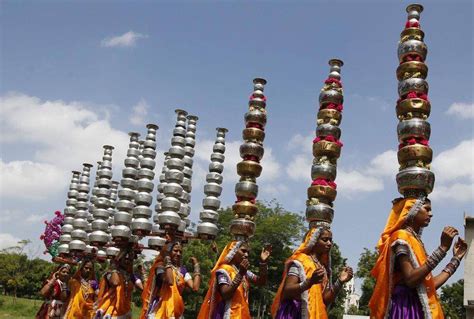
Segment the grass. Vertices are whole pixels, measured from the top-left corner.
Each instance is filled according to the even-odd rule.
[[[17,319],[27,319],[34,318],[36,313],[39,309],[43,301],[41,300],[21,298],[16,298],[16,300],[11,296],[0,295],[0,319],[12,318]],[[138,318],[140,313],[141,309],[136,307],[132,303],[132,314],[133,318]]]

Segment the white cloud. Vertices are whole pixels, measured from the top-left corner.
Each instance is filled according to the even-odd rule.
[[[14,161],[6,163],[0,158],[0,196],[3,198],[17,198],[37,200],[41,200],[60,191],[66,186],[67,180],[67,176],[64,171],[50,164],[38,163],[27,161]]]
[[[50,101],[43,101],[37,98],[21,94],[9,94],[0,98],[1,109],[0,114],[0,125],[2,132],[0,140],[3,144],[15,143],[16,148],[26,146],[34,153],[32,161],[23,161],[1,162],[2,172],[2,195],[23,198],[30,196],[38,199],[45,198],[61,189],[68,183],[71,170],[82,170],[82,162],[96,163],[103,155],[102,145],[107,144],[115,146],[113,158],[114,172],[114,179],[120,179],[120,171],[125,157],[129,139],[126,133],[112,128],[108,120],[88,108],[86,104],[78,102]]]
[[[474,103],[453,103],[448,109],[445,114],[452,115],[458,117],[462,119],[473,119],[474,117]]]
[[[118,36],[108,37],[102,40],[101,42],[101,46],[106,47],[131,47],[135,46],[138,39],[141,39],[149,37],[148,36],[144,34],[138,33],[131,31],[130,31]]]
[[[474,139],[463,141],[453,148],[442,152],[434,158],[432,165],[433,170],[436,175],[437,183],[444,183],[461,178],[467,178],[473,181],[474,179]]]
[[[386,176],[391,177],[395,176],[398,171],[399,164],[398,166],[397,152],[393,150],[388,150],[378,155],[372,159],[368,168],[370,174],[377,176]]]
[[[295,180],[307,181],[308,183],[311,182],[311,172],[312,158],[309,154],[299,154],[295,155],[286,168],[286,172],[290,179]]]
[[[48,215],[44,214],[32,214],[28,216],[25,221],[28,223],[32,223],[41,222],[47,219],[48,219]],[[53,216],[55,215],[50,215]]]
[[[339,169],[338,174],[336,181],[338,186],[338,193],[342,195],[347,195],[349,196],[354,193],[371,192],[379,191],[384,189],[383,181],[380,177],[376,176],[372,176],[355,170],[350,171],[346,171]]]
[[[149,106],[147,102],[143,99],[141,99],[132,109],[133,112],[130,118],[130,122],[135,125],[143,125],[145,124],[145,120],[148,114]]]
[[[430,196],[432,199],[441,200],[446,200],[460,202],[474,202],[474,183],[467,184],[459,183],[455,183],[447,186],[443,185],[435,185],[433,192]]]
[[[0,233],[0,249],[10,248],[11,247],[16,246],[20,239],[13,236],[13,235],[6,233]]]

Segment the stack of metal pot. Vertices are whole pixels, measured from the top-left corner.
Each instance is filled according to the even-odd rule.
[[[420,4],[412,4],[407,7],[408,17],[405,27],[401,34],[401,38],[398,47],[398,55],[400,64],[396,71],[398,82],[398,90],[399,98],[396,108],[397,116],[400,121],[397,127],[397,131],[399,142],[398,159],[400,170],[396,177],[399,192],[406,197],[417,197],[421,195],[427,195],[433,191],[435,176],[430,170],[430,165],[433,155],[429,143],[431,128],[427,119],[430,113],[431,106],[427,96],[429,87],[426,79],[428,71],[425,61],[427,54],[427,46],[423,41],[424,33],[420,28],[419,18],[423,8]]]
[[[59,239],[60,244],[58,248],[58,254],[66,257],[69,253],[69,244],[72,239],[71,237],[71,233],[73,229],[73,223],[76,212],[76,206],[77,200],[79,179],[82,172],[76,171],[72,171],[72,177],[67,195],[66,206],[64,210],[64,214],[65,216],[63,224],[61,228],[61,235]]]
[[[115,147],[108,145],[104,145],[104,154],[97,171],[96,186],[93,190],[93,194],[94,198],[93,203],[93,220],[91,223],[92,231],[89,235],[89,241],[93,246],[98,247],[97,256],[101,258],[106,258],[105,245],[110,241],[109,228],[109,215],[110,199],[112,184],[112,178],[113,174],[112,169],[112,152]]]
[[[131,231],[132,213],[135,206],[136,185],[140,162],[138,158],[140,154],[138,141],[140,134],[135,132],[130,132],[129,134],[130,138],[129,147],[127,151],[127,156],[124,161],[125,168],[122,171],[122,178],[120,184],[120,188],[118,191],[118,196],[119,200],[116,204],[116,211],[114,215],[114,224],[111,228],[111,232],[114,242],[128,242],[131,237]]]
[[[154,221],[159,223],[159,229],[167,230],[174,235],[182,223],[181,210],[181,203],[180,199],[183,193],[183,189],[182,185],[184,177],[183,169],[185,164],[183,159],[186,153],[185,149],[186,125],[186,118],[187,112],[179,109],[175,110],[177,115],[177,119],[171,140],[171,146],[168,152],[169,157],[165,162],[166,167],[164,183],[158,187],[162,189],[164,195],[158,208],[157,216]],[[152,239],[156,242],[149,242],[149,247],[159,247],[162,241],[156,237]]]
[[[160,228],[158,220],[159,213],[162,213],[161,204],[162,201],[165,196],[163,192],[163,188],[166,183],[166,173],[168,169],[167,166],[167,162],[170,157],[167,151],[164,154],[164,162],[161,173],[159,177],[160,182],[157,187],[157,202],[155,206],[155,211],[156,213],[153,217],[153,221],[154,223],[152,227],[151,235],[148,240],[148,247],[159,251],[166,241],[164,237],[165,233],[164,229]]]
[[[93,165],[84,162],[82,172],[79,178],[79,182],[77,188],[76,205],[75,203],[76,212],[74,216],[73,229],[71,232],[71,240],[69,243],[69,252],[75,254],[82,254],[86,249],[86,245],[88,241],[88,236],[86,230],[88,226],[88,206],[90,187],[90,172]]]
[[[235,187],[235,191],[237,199],[236,203],[232,207],[235,218],[231,221],[230,230],[231,234],[237,239],[241,238],[244,239],[252,237],[255,231],[255,218],[258,212],[258,208],[256,205],[256,200],[258,193],[258,186],[255,179],[260,176],[262,169],[260,162],[264,154],[263,142],[265,137],[264,131],[267,119],[266,112],[266,98],[263,93],[266,80],[259,78],[253,79],[254,87],[254,91],[250,97],[249,106],[249,110],[245,115],[245,128],[243,132],[244,143],[240,146],[240,155],[243,160],[237,164],[237,172],[240,177],[239,181]]]
[[[341,153],[342,143],[340,142],[341,132],[339,126],[342,120],[343,100],[343,92],[340,73],[343,62],[337,59],[329,60],[330,72],[320,93],[319,98],[319,111],[317,115],[317,120],[316,137],[313,141],[313,164],[311,170],[312,183],[307,192],[308,197],[306,211],[306,218],[311,228],[321,223],[331,224],[334,216],[333,203],[336,198],[337,193],[335,181],[337,172],[337,161]]]
[[[136,185],[137,193],[135,197],[135,204],[137,205],[133,210],[133,219],[131,225],[132,233],[138,236],[142,237],[150,234],[152,228],[152,224],[149,220],[152,214],[151,208],[149,208],[152,202],[152,192],[154,188],[153,180],[155,175],[154,170],[156,163],[155,159],[156,155],[156,133],[158,126],[154,124],[147,124],[147,133],[145,141],[141,144],[143,145],[139,158],[140,168],[138,172]]]
[[[203,200],[203,209],[200,213],[200,222],[197,227],[197,232],[200,239],[214,239],[217,235],[219,230],[217,225],[218,219],[218,213],[217,211],[220,207],[220,202],[219,198],[221,194],[223,178],[222,174],[224,166],[223,165],[225,158],[224,154],[225,152],[225,135],[228,130],[225,128],[216,128],[217,132],[215,143],[213,147],[213,151],[210,158],[211,162],[209,166],[209,172],[206,176],[206,183],[204,187],[204,192],[206,196]]]

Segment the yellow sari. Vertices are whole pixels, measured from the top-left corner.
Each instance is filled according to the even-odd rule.
[[[229,263],[236,251],[241,246],[242,242],[238,241],[233,241],[225,247],[218,260],[211,272],[211,276],[209,284],[209,289],[205,297],[198,315],[197,319],[211,319],[215,317],[216,306],[223,300],[218,290],[217,275],[217,271],[221,270],[225,270],[230,277],[231,282],[239,272],[234,267],[227,263]],[[236,290],[231,300],[225,302],[225,315],[233,319],[251,319],[248,301],[249,282],[245,275],[242,282]]]
[[[156,270],[164,264],[161,254],[156,258],[154,263],[150,270],[150,274],[146,282],[142,295],[143,304],[140,319],[148,318],[165,319],[178,319],[184,314],[184,302],[181,294],[185,287],[184,277],[180,272],[178,268],[173,268],[173,281],[172,285],[167,285],[162,283],[161,287],[156,287]]]
[[[126,278],[127,274],[118,271],[119,279],[119,284],[115,287],[110,287],[105,274],[102,278],[99,287],[97,313],[102,314],[97,318],[101,318],[106,315],[110,315],[112,319],[127,319],[131,318],[131,301],[133,289],[133,284],[129,278]]]
[[[78,318],[89,319],[93,318],[94,314],[94,303],[96,299],[96,292],[94,288],[94,284],[97,285],[95,281],[95,273],[92,269],[90,276],[86,280],[81,277],[82,268],[85,264],[84,261],[81,266],[70,280],[69,283],[70,295],[67,308],[64,317],[66,319],[74,319]]]
[[[410,233],[402,228],[404,225],[411,210],[415,204],[416,199],[402,199],[395,202],[393,206],[384,230],[378,243],[379,257],[371,273],[376,279],[376,284],[371,298],[369,304],[371,314],[371,318],[379,319],[386,318],[389,314],[392,289],[400,282],[401,276],[394,271],[395,257],[391,249],[400,242],[409,247],[410,256],[409,256],[414,267],[419,267],[426,262],[427,256],[423,245]],[[425,319],[443,319],[444,315],[436,291],[433,276],[430,272],[421,284],[417,287],[417,291],[424,313]]]
[[[296,251],[289,257],[285,263],[285,269],[282,280],[272,305],[271,310],[272,317],[275,318],[282,302],[282,293],[284,284],[286,280],[288,268],[293,264],[298,268],[299,272],[298,278],[300,282],[302,282],[311,276],[319,267],[307,253],[312,249],[312,247],[319,237],[322,228],[312,228],[307,234],[304,241]],[[311,286],[312,287],[301,294],[301,306],[302,318],[313,319],[328,319],[326,308],[323,299],[323,294],[324,288],[329,282],[328,276],[326,275],[322,283]],[[324,260],[321,261],[323,265],[329,265],[329,256],[325,256]]]

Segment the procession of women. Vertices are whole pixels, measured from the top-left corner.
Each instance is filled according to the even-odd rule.
[[[251,263],[250,258],[252,238],[260,225],[255,221],[259,211],[257,203],[259,189],[258,180],[265,168],[263,163],[267,125],[271,126],[271,109],[264,92],[267,80],[255,77],[244,119],[243,140],[239,149],[241,160],[235,165],[239,178],[235,185],[235,201],[232,205],[233,216],[228,229],[219,226],[220,198],[223,186],[227,129],[218,126],[210,155],[208,170],[205,174],[204,196],[197,226],[193,229],[191,219],[191,189],[198,117],[178,108],[169,148],[165,153],[161,173],[156,173],[157,137],[158,124],[147,124],[144,138],[137,132],[129,132],[129,142],[121,178],[114,180],[112,165],[114,146],[104,145],[102,158],[97,162],[95,173],[92,164],[84,163],[82,169],[73,171],[66,200],[66,208],[47,224],[42,238],[57,268],[50,275],[39,292],[45,299],[36,315],[36,319],[127,319],[132,318],[132,296],[135,290],[141,294],[140,319],[173,319],[186,318],[186,296],[199,293],[202,282],[201,260],[192,257],[187,268],[182,255],[192,241],[200,241],[216,251],[215,239],[225,234],[230,239],[212,261],[207,291],[203,296],[197,319],[251,319],[251,286],[266,286],[273,246],[267,244],[258,253],[259,263]],[[434,214],[429,196],[435,186],[435,175],[431,169],[433,154],[430,144],[431,127],[428,119],[432,113],[429,95],[427,57],[428,51],[420,21],[423,5],[411,4],[406,7],[407,15],[398,43],[396,76],[398,81],[398,99],[395,104],[397,141],[398,173],[394,176],[399,193],[391,203],[391,210],[386,213],[386,224],[370,225],[380,230],[380,237],[373,244],[377,249],[377,260],[371,272],[375,285],[369,304],[371,319],[440,319],[445,317],[437,291],[456,273],[469,248],[459,229],[449,225],[435,231],[439,233],[439,246],[432,251],[426,250],[422,235]],[[321,87],[316,113],[308,120],[316,123],[312,151],[313,158],[305,206],[306,232],[286,260],[277,260],[284,266],[280,283],[266,312],[274,319],[326,319],[332,305],[347,283],[353,279],[356,265],[343,265],[337,273],[332,271],[331,250],[340,235],[331,226],[336,215],[338,159],[344,155],[342,139],[345,134],[356,134],[341,130],[344,108],[343,61],[334,57],[329,62],[328,76],[320,75]],[[134,263],[147,249],[155,252],[151,267],[137,271]],[[157,200],[153,211],[151,206],[154,195]],[[155,186],[155,174],[160,182]],[[434,271],[439,264],[442,271]]]

